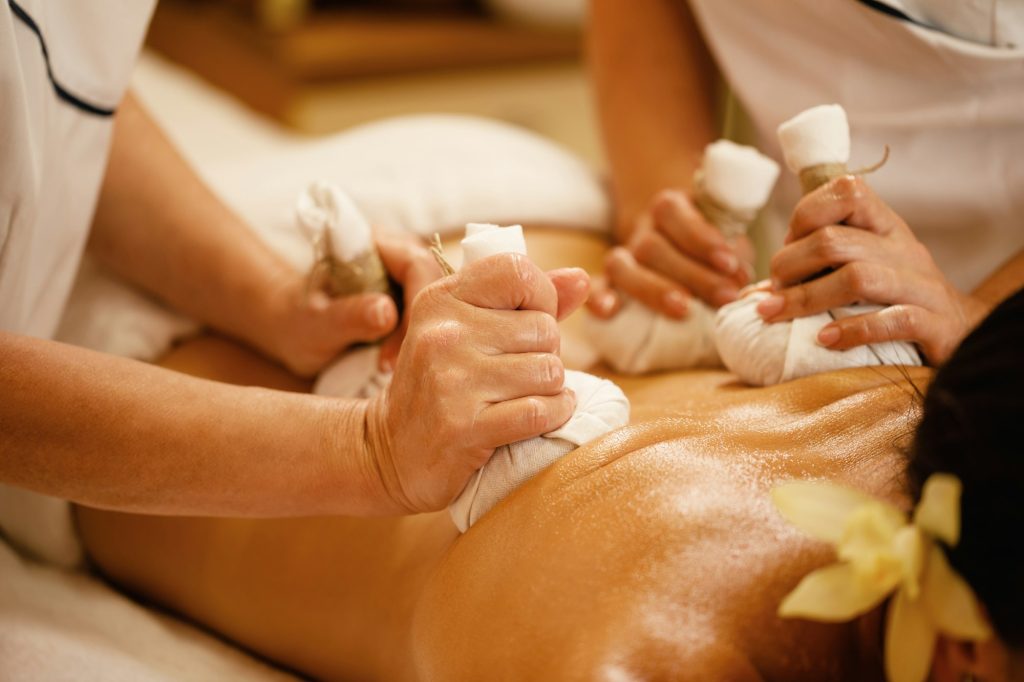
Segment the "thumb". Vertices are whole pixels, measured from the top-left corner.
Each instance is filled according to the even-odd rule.
[[[388,296],[381,294],[358,294],[343,297],[330,301],[324,317],[328,329],[324,331],[340,341],[339,346],[347,346],[354,343],[376,341],[394,330],[398,321],[398,313],[394,301]]]
[[[564,268],[550,271],[546,274],[554,286],[558,297],[557,319],[562,320],[578,308],[587,298],[590,288],[590,277],[582,268]]]

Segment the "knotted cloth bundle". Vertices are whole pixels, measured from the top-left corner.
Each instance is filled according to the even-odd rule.
[[[591,341],[601,358],[618,372],[631,375],[672,369],[719,366],[720,362],[714,339],[715,311],[696,298],[690,299],[686,319],[674,320],[659,314],[636,301],[627,298],[616,315],[607,321],[590,315],[587,320]],[[726,140],[720,140],[706,147],[701,169],[695,175],[693,201],[700,211],[730,241],[744,234],[769,197],[779,172],[778,164],[751,147],[741,146]]]
[[[818,344],[817,335],[823,327],[835,320],[876,312],[884,306],[859,304],[833,309],[828,312],[784,322],[766,323],[756,311],[757,304],[770,296],[767,281],[752,286],[736,301],[720,308],[715,323],[715,344],[723,364],[747,384],[758,386],[768,386],[817,373],[855,367],[886,365],[922,365],[921,357],[914,345],[904,341],[877,343],[845,350],[832,350]],[[850,153],[850,133],[845,111],[839,105],[823,105],[803,112],[780,126],[778,133],[788,168],[799,175],[804,192],[808,193],[834,178],[846,174]]]
[[[299,197],[296,212],[300,229],[313,246],[315,258],[310,284],[312,288],[325,291],[331,297],[373,292],[389,293],[389,285],[386,273],[373,242],[371,227],[350,197],[335,186],[319,180],[309,186]]]
[[[331,298],[364,293],[391,293],[387,275],[374,244],[370,225],[352,199],[338,187],[319,180],[311,185],[299,196],[296,209],[297,221],[301,232],[310,242],[314,251],[314,265],[310,275],[309,287],[311,291],[323,291]],[[391,373],[378,371],[379,346],[373,345],[349,351],[322,371],[312,389],[315,394],[339,397],[370,398],[388,385]]]
[[[740,299],[723,307],[718,313],[715,332],[718,351],[724,364],[746,384],[754,386],[769,386],[818,373],[856,367],[883,365],[920,365],[920,357],[912,345],[901,342],[885,342],[838,351],[821,346],[817,341],[819,330],[834,320],[881,310],[883,306],[864,304],[833,309],[829,312],[795,319],[789,322],[766,323],[756,309],[757,305],[771,295],[762,283],[742,292]]]
[[[460,532],[464,532],[495,505],[532,477],[577,447],[629,422],[629,403],[622,391],[612,382],[580,372],[566,371],[565,385],[576,393],[577,407],[569,421],[558,429],[543,436],[505,445],[496,449],[493,455],[474,475],[450,506],[450,515]],[[314,387],[315,394],[351,398],[370,398],[386,389],[392,375],[378,370],[379,346],[367,346],[346,353],[320,375]],[[300,220],[307,224],[332,226],[331,244],[350,244],[347,228],[355,226],[357,240],[366,224],[355,205],[339,190],[331,187],[328,193],[321,188],[317,193],[306,193],[300,201]],[[496,225],[470,223],[462,243],[463,262],[468,264],[499,253],[518,253],[526,255],[526,245],[521,225],[501,228]],[[343,255],[352,256],[351,249]],[[373,243],[367,238],[362,244]]]
[[[627,424],[629,419],[629,402],[619,387],[610,381],[581,372],[566,370],[565,386],[575,391],[577,402],[574,414],[563,426],[542,436],[505,445],[496,449],[493,455],[471,478],[464,489],[449,507],[451,518],[460,531],[464,532],[499,502],[538,473],[579,446]],[[470,224],[462,244],[465,265],[499,253],[527,254],[521,226],[502,227],[484,224]]]

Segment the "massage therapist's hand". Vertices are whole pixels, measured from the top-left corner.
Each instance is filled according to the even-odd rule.
[[[313,375],[348,347],[356,343],[376,341],[387,336],[381,355],[382,365],[393,363],[402,339],[406,322],[399,323],[398,309],[391,297],[378,293],[348,296],[334,299],[319,291],[308,292],[305,276],[289,273],[270,301],[269,328],[267,333],[273,340],[274,353],[292,371],[302,376]],[[401,285],[407,304],[423,288],[442,274],[435,260],[419,239],[408,235],[377,235],[376,242],[381,258],[391,278]]]
[[[686,318],[689,302],[694,296],[716,308],[736,299],[739,289],[749,282],[752,270],[753,250],[747,238],[743,236],[732,245],[704,218],[684,192],[668,189],[657,195],[648,209],[640,215],[630,236],[624,245],[612,249],[606,258],[605,267],[606,282],[597,284],[587,306],[598,317],[612,317],[622,302],[616,291],[622,292],[670,318]]]
[[[408,330],[390,387],[369,403],[366,420],[369,467],[378,474],[382,493],[397,513],[424,512],[443,508],[462,490],[470,476],[486,462],[496,447],[552,431],[567,421],[575,407],[575,395],[563,388],[564,370],[558,355],[560,339],[556,320],[573,311],[585,298],[589,287],[585,272],[575,269],[542,273],[528,258],[510,253],[486,258],[424,288],[412,303]]]
[[[889,340],[904,340],[916,342],[932,365],[945,361],[964,336],[986,314],[985,304],[956,290],[937,267],[927,249],[915,237],[908,225],[857,176],[840,177],[804,197],[795,209],[784,246],[774,257],[770,266],[776,294],[760,303],[757,311],[770,323],[818,313],[860,301],[892,305],[878,312],[847,318],[824,326],[817,339],[824,346],[840,349]],[[826,270],[832,271],[809,281],[804,281]]]

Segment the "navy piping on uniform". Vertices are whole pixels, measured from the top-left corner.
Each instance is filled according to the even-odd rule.
[[[908,15],[902,11],[884,3],[878,0],[856,0],[860,3],[874,10],[900,20],[913,24],[927,28],[933,28]]]
[[[57,96],[65,102],[84,112],[97,116],[108,117],[113,115],[116,109],[96,105],[81,98],[70,92],[60,84],[53,74],[46,42],[38,25],[28,13],[13,0],[8,0],[8,4],[14,15],[30,30],[37,36],[44,59],[48,77]]]

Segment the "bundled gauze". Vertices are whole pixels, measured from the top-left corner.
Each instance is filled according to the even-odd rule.
[[[301,232],[309,241],[314,251],[314,262],[310,275],[310,291],[323,291],[331,298],[366,293],[389,293],[390,288],[386,273],[374,244],[371,227],[352,199],[338,187],[326,182],[319,181],[310,185],[299,197],[296,210],[297,220]],[[390,381],[390,374],[378,370],[379,346],[369,345],[348,352],[322,371],[312,389],[315,394],[341,397],[369,398],[382,390]]]
[[[771,295],[767,281],[745,289],[740,299],[721,308],[716,317],[715,340],[718,352],[724,365],[746,383],[758,386],[772,385],[817,373],[847,368],[882,365],[921,365],[921,357],[913,344],[905,342],[884,342],[842,350],[833,350],[820,345],[816,338],[822,328],[835,320],[875,312],[885,306],[861,303],[786,322],[766,323],[756,311],[757,304]],[[787,166],[798,175],[805,195],[834,178],[847,174],[850,151],[850,133],[845,111],[839,105],[823,105],[805,111],[780,126],[778,132]]]
[[[627,299],[615,316],[607,320],[590,315],[587,320],[591,341],[601,358],[619,373],[632,374],[683,368],[719,366],[720,362],[714,340],[715,311],[694,297],[689,303],[686,319],[676,320],[663,316],[634,300]],[[778,164],[755,149],[725,140],[720,140],[708,146],[694,180],[694,202],[706,219],[720,230],[727,240],[732,241],[744,234],[768,199],[779,173]]]
[[[465,488],[451,504],[449,510],[455,525],[463,533],[497,504],[531,478],[574,449],[628,423],[629,417],[629,402],[619,387],[607,380],[578,371],[565,370],[565,386],[575,391],[577,403],[572,417],[558,429],[538,437],[513,443],[497,448],[489,460],[471,478]],[[464,265],[501,253],[527,253],[521,226],[501,227],[494,225],[472,224],[467,227],[467,237],[462,241]]]

